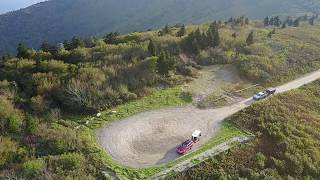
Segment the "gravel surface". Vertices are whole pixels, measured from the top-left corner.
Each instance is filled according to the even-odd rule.
[[[107,127],[97,130],[97,137],[100,144],[117,162],[123,165],[136,168],[140,168],[163,165],[180,157],[175,152],[176,146],[190,137],[193,131],[198,129],[202,131],[202,136],[201,141],[194,146],[193,151],[208,142],[218,131],[221,126],[222,121],[229,116],[252,104],[254,102],[251,98],[232,105],[214,109],[201,110],[191,106],[180,108],[170,108],[141,113],[120,121],[114,123]],[[320,78],[320,70],[319,70],[277,88],[279,92],[284,92],[296,88]]]

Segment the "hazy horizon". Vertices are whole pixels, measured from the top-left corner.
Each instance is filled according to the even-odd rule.
[[[44,1],[47,1],[45,0],[1,0],[0,3],[0,14],[3,14],[8,12],[13,11],[30,6],[31,5]]]

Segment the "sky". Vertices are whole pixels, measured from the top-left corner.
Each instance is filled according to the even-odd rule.
[[[6,13],[7,12],[16,10],[27,7],[31,5],[46,0],[0,0],[0,14]]]

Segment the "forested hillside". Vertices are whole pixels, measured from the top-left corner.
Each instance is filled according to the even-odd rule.
[[[281,22],[275,17],[269,17],[267,23],[253,21],[244,17],[236,17],[224,22],[220,21],[194,26],[186,26],[182,25],[173,27],[166,26],[159,30],[121,35],[114,33],[108,34],[101,39],[91,38],[74,38],[64,41],[63,45],[57,46],[51,43],[43,42],[38,52],[22,44],[17,47],[18,52],[15,57],[5,55],[0,62],[0,177],[25,177],[31,179],[74,179],[78,177],[85,179],[102,179],[108,171],[115,171],[119,176],[131,179],[140,179],[150,175],[150,171],[142,175],[134,170],[115,165],[104,159],[104,152],[95,143],[92,126],[88,126],[82,115],[92,115],[104,110],[110,110],[114,107],[138,100],[167,88],[183,84],[191,80],[203,66],[218,64],[231,64],[238,68],[241,74],[252,81],[267,85],[283,82],[320,67],[320,30],[316,16],[292,18]],[[309,171],[304,173],[312,176],[317,175],[318,170],[312,167],[318,165],[309,163]],[[173,91],[174,100],[180,103],[186,94]],[[317,141],[311,143],[310,148],[316,146]],[[300,176],[301,170],[295,175]],[[279,161],[284,159],[276,157]],[[290,108],[291,103],[286,105]],[[315,107],[319,106],[314,102]]]
[[[50,0],[50,1],[38,4],[22,10],[6,14],[0,16],[0,55],[6,52],[15,52],[15,48],[18,43],[23,42],[29,46],[34,48],[38,48],[43,40],[47,40],[52,43],[57,43],[75,36],[101,36],[107,33],[117,31],[123,33],[158,28],[167,24],[172,25],[179,23],[183,23],[187,24],[204,22],[215,19],[222,19],[226,20],[232,16],[246,16],[252,19],[261,19],[268,15],[292,15],[319,12],[320,4],[318,0],[264,0],[260,1],[252,0],[203,0],[199,1],[193,0],[134,0],[96,0],[92,1],[82,0]]]
[[[316,179],[320,177],[320,117],[320,100],[319,96],[320,80],[300,89],[276,96],[268,100],[254,105],[231,117],[229,121],[249,130],[257,136],[255,140],[248,145],[242,145],[214,159],[209,160],[186,172],[168,179],[237,179],[241,178],[252,179]]]

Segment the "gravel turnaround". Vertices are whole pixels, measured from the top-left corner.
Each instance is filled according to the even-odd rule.
[[[233,114],[251,105],[254,101],[250,98],[229,106],[222,107],[222,108],[202,110],[192,106],[188,106],[180,108],[169,108],[140,113],[97,130],[97,139],[101,146],[111,155],[114,160],[123,165],[135,168],[143,168],[147,167],[160,166],[179,158],[175,151],[176,146],[189,138],[194,130],[202,130],[202,136],[200,142],[195,145],[193,150],[197,149],[202,145],[206,143],[217,134],[220,128],[223,120]],[[320,78],[320,70],[319,70],[283,85],[278,87],[278,94],[296,88]]]

